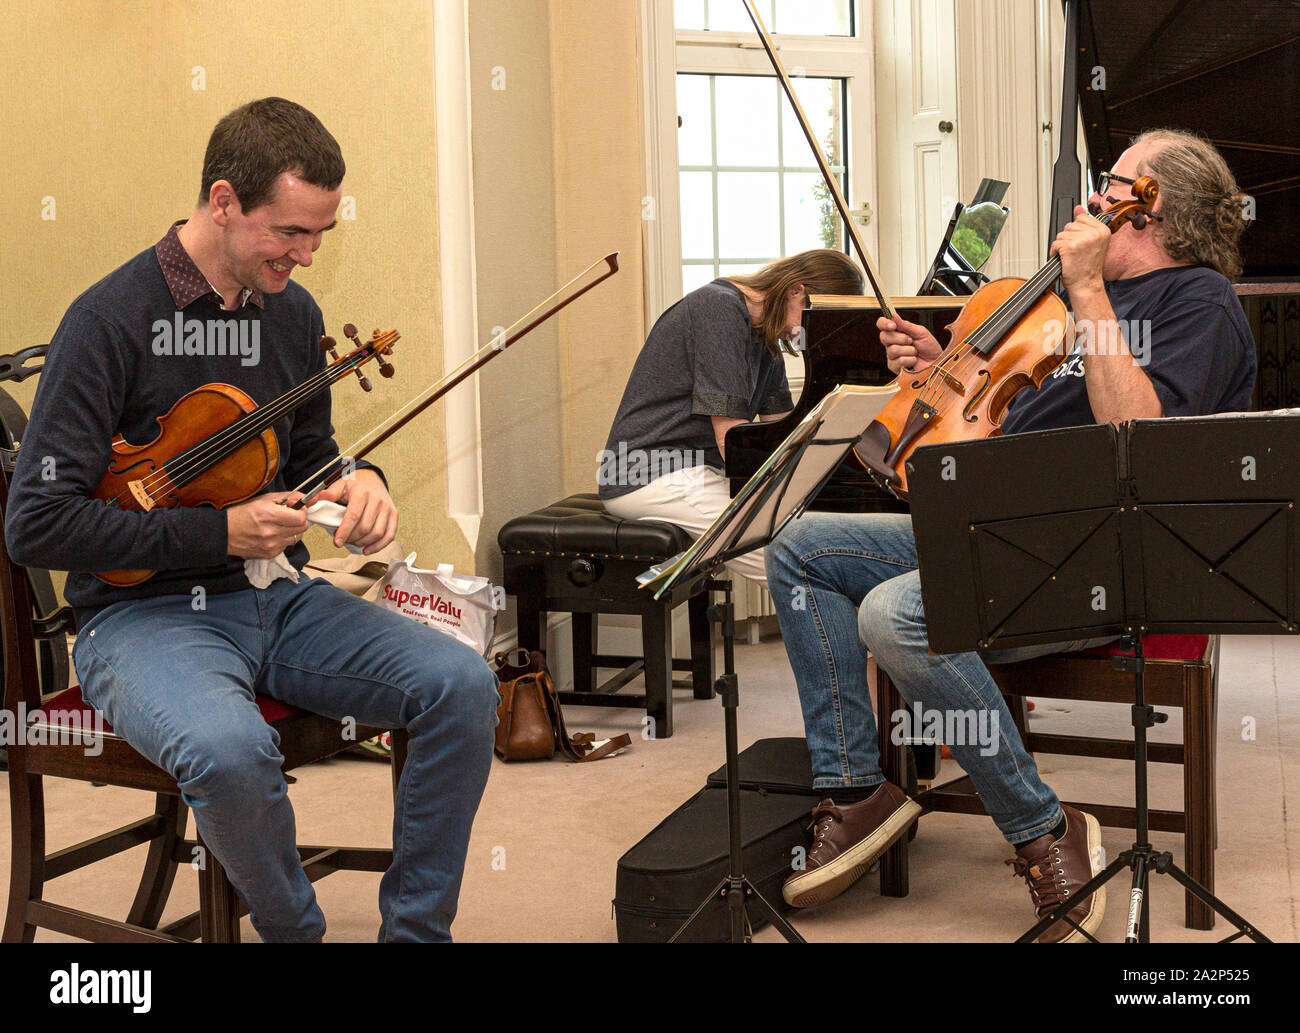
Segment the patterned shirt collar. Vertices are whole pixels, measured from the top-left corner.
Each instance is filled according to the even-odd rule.
[[[178,229],[188,220],[179,220],[173,224],[168,232],[155,247],[155,252],[167,285],[178,308],[182,310],[200,298],[208,298],[224,310],[223,298],[198,268],[179,240]],[[264,294],[259,290],[244,287],[234,310],[242,309],[250,300],[257,308],[264,308]]]

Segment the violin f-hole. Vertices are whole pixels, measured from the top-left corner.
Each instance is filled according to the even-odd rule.
[[[988,370],[979,370],[976,375],[980,380],[979,388],[963,409],[962,415],[964,420],[971,423],[978,422],[978,417],[971,414],[971,410],[975,407],[982,397],[988,390],[991,384],[991,376]]]

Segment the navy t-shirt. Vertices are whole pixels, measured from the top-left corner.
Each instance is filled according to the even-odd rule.
[[[1106,283],[1107,292],[1129,351],[1151,380],[1166,416],[1193,416],[1246,410],[1250,407],[1256,370],[1256,352],[1252,336],[1242,308],[1227,278],[1205,267],[1184,266],[1160,269],[1137,277]],[[1096,420],[1086,391],[1084,356],[1090,353],[1114,353],[1113,341],[1095,339],[1085,332],[1076,341],[1074,352],[1035,390],[1031,388],[1018,393],[1004,416],[1001,429],[1008,434],[1094,424]]]

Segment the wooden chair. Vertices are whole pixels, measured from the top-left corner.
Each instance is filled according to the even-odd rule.
[[[239,942],[239,919],[249,912],[230,884],[219,862],[199,839],[185,839],[188,812],[174,778],[142,757],[105,723],[97,756],[90,756],[75,734],[89,726],[96,713],[82,700],[79,687],[67,685],[67,634],[76,632],[72,612],[67,606],[46,615],[35,615],[28,571],[12,562],[0,534],[0,615],[3,636],[4,705],[12,720],[22,710],[37,718],[25,724],[46,740],[63,739],[63,744],[10,743],[8,753],[12,846],[9,896],[2,941],[30,943],[39,927],[89,940],[124,942]],[[155,794],[153,814],[50,854],[46,853],[43,778],[57,777],[138,789]],[[138,890],[124,921],[93,914],[47,900],[45,883],[143,843],[150,844]],[[363,726],[347,732],[339,721],[301,711],[266,697],[257,697],[261,713],[278,730],[285,771],[332,756],[385,730]],[[312,882],[337,870],[383,872],[391,865],[392,849],[298,846],[303,867]],[[199,910],[158,928],[178,864],[199,864]],[[15,451],[0,447],[0,527],[4,518]],[[406,731],[393,730],[393,784],[396,791],[406,754]],[[40,663],[37,643],[48,643],[63,666]],[[0,355],[0,368],[12,357]]]
[[[1150,762],[1183,764],[1184,798],[1182,811],[1149,809],[1149,826],[1154,831],[1178,832],[1184,835],[1185,868],[1191,878],[1214,893],[1214,852],[1217,845],[1216,758],[1217,683],[1219,642],[1217,636],[1150,636],[1144,637],[1146,702],[1153,706],[1183,709],[1183,743],[1147,743]],[[1121,653],[1121,642],[1093,650],[989,667],[1006,700],[1028,752],[1134,760],[1134,741],[1091,736],[1036,733],[1028,725],[1024,697],[1106,702],[1132,705],[1132,676],[1116,669],[1111,658]],[[933,787],[916,797],[924,812],[986,813],[968,777],[964,776]],[[907,843],[905,838],[883,855],[881,871],[881,893],[892,897],[908,894]],[[1094,815],[1103,826],[1135,829],[1134,807],[1069,801],[1071,805]],[[894,744],[881,736],[883,772],[894,784],[903,785],[907,746]],[[877,686],[880,715],[894,714],[905,705],[887,673],[878,669]],[[1213,929],[1215,912],[1187,893],[1184,921],[1189,929]]]

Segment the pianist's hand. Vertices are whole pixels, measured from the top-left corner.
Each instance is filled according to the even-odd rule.
[[[896,317],[892,320],[882,316],[876,320],[881,342],[886,348],[888,367],[896,374],[902,369],[921,369],[937,358],[942,351],[942,347],[930,332],[924,327]]]

